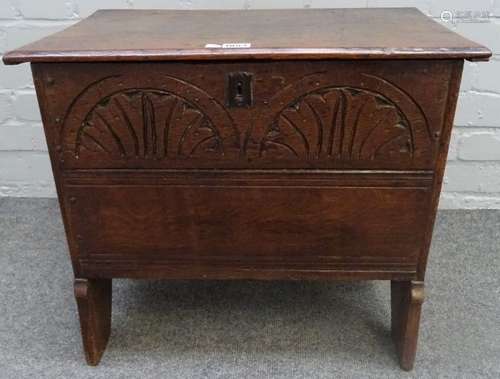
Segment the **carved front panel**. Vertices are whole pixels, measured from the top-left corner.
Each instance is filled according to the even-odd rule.
[[[77,130],[73,148],[75,157],[80,158],[95,155],[103,155],[115,159],[167,159],[177,157],[217,156],[223,154],[223,137],[208,115],[202,110],[184,98],[167,91],[151,89],[129,89],[112,94],[102,99],[86,116],[81,126]]]
[[[433,137],[424,113],[413,98],[395,85],[377,76],[363,73],[358,77],[342,79],[343,85],[332,85],[330,75],[323,73],[310,75],[278,92],[273,100],[255,120],[245,142],[246,151],[256,150],[259,158],[264,160],[279,159],[332,162],[339,161],[349,162],[398,161],[402,163],[421,159],[432,154]]]
[[[304,62],[263,63],[199,63],[95,64],[54,65],[46,68],[43,76],[50,119],[45,124],[53,124],[51,138],[56,148],[59,161],[65,168],[289,168],[432,169],[441,135],[450,68],[445,62]],[[227,102],[226,84],[229,73],[239,71],[252,73],[252,107],[231,108]],[[68,95],[64,98],[54,96],[63,92]]]

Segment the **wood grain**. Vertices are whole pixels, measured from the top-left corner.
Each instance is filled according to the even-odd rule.
[[[58,150],[60,164],[67,168],[293,168],[404,169],[433,169],[439,144],[453,63],[444,61],[414,61],[334,62],[330,61],[304,62],[291,61],[260,63],[247,62],[210,64],[206,63],[39,64],[51,114],[51,128],[58,131],[52,142]],[[226,106],[226,79],[234,72],[252,72],[254,105],[245,109]]]
[[[7,65],[25,62],[140,61],[166,60],[305,59],[457,59],[486,60],[492,55],[489,50],[452,32],[426,16],[415,8],[369,8],[365,9],[349,9],[227,10],[180,11],[166,10],[101,10],[70,28],[6,54],[2,58]],[[206,44],[236,43],[250,43],[252,47],[235,49],[205,48]]]
[[[396,348],[401,367],[405,370],[410,371],[413,367],[417,349],[418,334],[420,322],[421,308],[424,298],[424,283],[419,281],[391,281],[391,296],[392,318],[392,335]]]
[[[88,364],[94,366],[98,364],[106,347],[110,333],[111,323],[112,281],[109,279],[88,279],[76,278],[74,285],[74,291],[77,302],[82,336],[86,359]]]
[[[156,175],[137,183],[134,175],[114,180],[112,172],[107,175],[114,183],[72,179],[70,184],[65,184],[66,194],[71,200],[70,209],[71,229],[77,231],[78,255],[87,262],[118,264],[124,261],[133,262],[135,267],[190,265],[199,269],[217,266],[229,270],[240,267],[289,270],[300,269],[323,271],[349,267],[370,270],[389,270],[415,273],[423,239],[422,225],[426,217],[431,194],[429,177],[418,179],[409,178],[397,187],[389,188],[389,181],[377,178],[379,184],[371,183],[369,175],[362,176],[355,187],[352,180],[337,178],[332,174],[319,178],[303,174],[297,179],[283,178],[278,174],[266,179],[257,174],[238,178],[231,175],[222,175],[216,180],[206,177],[165,181],[169,174],[163,174],[164,181],[158,184]],[[83,274],[93,276],[93,272],[88,270]]]

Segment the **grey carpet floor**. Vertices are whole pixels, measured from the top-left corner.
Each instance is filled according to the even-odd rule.
[[[0,378],[301,378],[500,378],[500,211],[443,211],[439,213],[431,254],[416,369],[409,374],[399,370],[390,338],[389,284],[382,282],[341,283],[329,282],[308,282],[194,281],[155,282],[114,280],[112,331],[110,342],[100,365],[94,368],[85,366],[81,345],[75,303],[72,291],[72,273],[56,200],[0,198]]]

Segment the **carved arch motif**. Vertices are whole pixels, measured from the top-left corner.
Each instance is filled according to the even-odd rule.
[[[95,83],[93,87],[87,88],[79,95],[70,108],[63,124],[64,145],[71,155],[77,159],[88,155],[116,159],[160,159],[194,157],[209,157],[223,156],[231,151],[239,150],[239,134],[230,116],[223,106],[201,89],[183,80],[166,76],[160,79],[156,78],[156,86],[146,86],[144,80],[134,86],[127,77],[126,89],[118,77],[110,77]]]
[[[298,82],[286,87],[272,98],[266,111],[253,120],[252,128],[246,136],[243,147],[247,153],[264,159],[268,157],[289,159],[318,160],[365,160],[388,159],[405,157],[409,159],[417,158],[426,154],[431,145],[432,136],[425,114],[411,96],[398,87],[381,78],[370,75],[362,75],[361,79],[347,80],[341,85],[332,86],[322,72],[306,76]]]
[[[124,166],[128,160],[157,160],[190,158],[221,158],[246,164],[244,160],[269,159],[276,163],[284,160],[329,162],[340,161],[361,161],[415,160],[431,158],[436,136],[431,130],[425,114],[411,95],[389,81],[373,75],[362,74],[343,79],[341,83],[332,85],[332,77],[323,71],[307,75],[280,90],[267,101],[267,105],[248,109],[252,122],[240,126],[247,130],[240,146],[240,133],[229,111],[215,98],[199,87],[182,79],[169,76],[137,75],[116,75],[105,77],[90,84],[72,101],[63,120],[60,146],[64,147],[62,156],[75,160],[91,156],[97,162],[121,161]]]

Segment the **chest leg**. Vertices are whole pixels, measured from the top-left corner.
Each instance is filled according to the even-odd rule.
[[[77,278],[74,284],[74,288],[80,320],[81,331],[86,359],[87,363],[94,366],[98,364],[106,347],[110,335],[112,294],[112,283],[111,279],[81,279]]]
[[[392,319],[392,335],[396,348],[401,367],[405,370],[412,370],[416,354],[418,335],[420,320],[421,308],[424,298],[424,283],[420,281],[391,281],[391,297]]]

